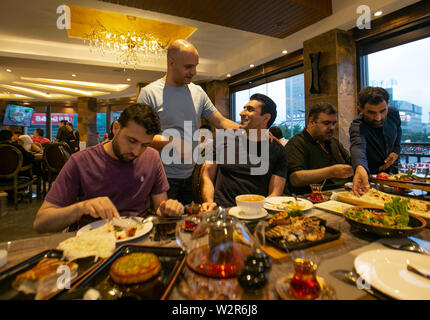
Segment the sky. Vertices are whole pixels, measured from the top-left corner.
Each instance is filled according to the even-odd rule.
[[[430,100],[430,37],[420,40],[374,53],[368,56],[369,74],[369,85],[375,86],[376,85],[386,87],[393,87],[393,99],[398,100],[404,100],[423,107],[423,114],[422,121],[429,124]],[[390,85],[393,81],[393,86]]]

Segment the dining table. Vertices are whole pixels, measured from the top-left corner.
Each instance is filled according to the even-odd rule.
[[[341,237],[337,240],[335,245],[323,247],[315,252],[319,260],[317,275],[322,278],[334,288],[336,300],[357,300],[390,299],[388,295],[380,294],[372,295],[355,284],[344,281],[335,275],[336,270],[350,271],[354,270],[354,259],[362,253],[379,249],[387,249],[385,244],[398,245],[404,244],[412,239],[419,242],[422,246],[430,252],[430,228],[425,228],[419,233],[409,238],[386,238],[354,229],[341,214],[336,214],[314,207],[306,211],[306,215],[320,218],[326,220],[326,225],[341,232]],[[1,268],[0,272],[45,250],[56,248],[61,241],[75,236],[77,232],[63,232],[54,234],[42,235],[38,237],[0,243],[0,249],[8,250],[8,263]],[[278,280],[293,271],[293,262],[289,258],[277,260],[273,259],[263,299],[274,300],[282,299],[275,288]],[[161,243],[152,239],[148,234],[131,242],[151,246],[163,246],[172,247],[179,246],[176,241],[165,241]],[[168,299],[181,300],[191,298],[184,294],[178,283],[185,280],[178,279],[170,292]],[[185,264],[183,268],[188,268]]]

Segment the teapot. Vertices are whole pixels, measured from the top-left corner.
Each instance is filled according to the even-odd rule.
[[[178,243],[187,254],[186,263],[189,269],[200,275],[213,278],[223,279],[237,277],[239,273],[245,266],[247,260],[251,254],[256,252],[260,245],[258,241],[250,233],[246,226],[235,218],[226,213],[224,208],[220,207],[216,210],[210,212],[202,213],[200,217],[194,216],[189,216],[177,223],[176,230],[176,238]],[[193,231],[187,230],[187,226],[193,224],[197,224]]]

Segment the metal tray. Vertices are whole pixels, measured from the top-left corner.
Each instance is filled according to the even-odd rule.
[[[15,289],[12,284],[16,277],[20,274],[27,271],[32,268],[44,258],[56,258],[61,259],[63,255],[63,250],[49,249],[38,254],[18,264],[7,269],[0,274],[0,300],[33,300],[36,296],[33,294],[25,294]],[[83,258],[72,260],[78,264],[78,276],[71,281],[71,286],[78,281],[96,265],[95,256]],[[44,299],[48,299],[53,295],[49,295]]]
[[[325,234],[323,239],[316,241],[287,242],[280,239],[273,239],[266,236],[266,241],[273,246],[282,250],[286,252],[297,250],[301,250],[309,248],[318,245],[336,240],[341,236],[341,232],[337,230],[330,227],[326,226],[326,221],[323,219],[317,218],[321,221],[319,225],[325,226]],[[251,222],[246,225],[251,233],[254,233],[257,222]]]
[[[185,253],[179,248],[138,245],[139,244],[124,244],[117,249],[113,254],[84,277],[69,290],[66,292],[61,292],[52,299],[65,300],[82,299],[86,291],[91,288],[95,289],[99,291],[103,300],[164,300],[168,295],[185,261]],[[157,255],[162,266],[161,272],[154,278],[138,284],[132,285],[121,285],[114,283],[109,274],[112,263],[122,256],[137,252],[150,252]]]

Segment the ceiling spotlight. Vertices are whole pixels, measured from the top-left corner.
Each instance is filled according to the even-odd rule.
[[[76,77],[76,74],[72,74],[72,77]]]
[[[254,64],[250,64],[250,68],[253,68],[254,66]]]
[[[289,52],[287,50],[283,50],[282,53],[283,54],[287,54]]]
[[[379,10],[375,12],[374,15],[375,16],[381,16],[383,12],[380,10]]]
[[[10,69],[6,69],[7,72],[11,73],[13,71]]]
[[[227,74],[227,77],[231,77],[231,74]]]
[[[125,79],[128,81],[131,81],[131,79],[129,78]]]

